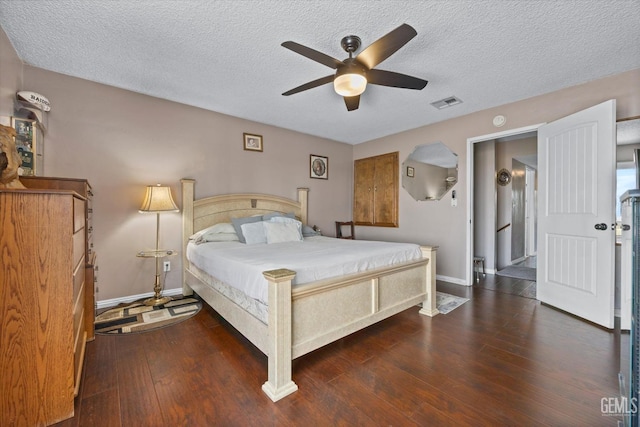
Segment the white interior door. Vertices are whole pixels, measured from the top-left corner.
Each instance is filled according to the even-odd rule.
[[[538,134],[539,188],[537,296],[543,302],[608,328],[613,328],[614,308],[614,275],[615,215],[615,100],[611,100],[540,127]]]

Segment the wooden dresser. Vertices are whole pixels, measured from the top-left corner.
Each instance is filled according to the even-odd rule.
[[[94,332],[95,312],[95,288],[97,281],[97,275],[98,267],[96,254],[94,250],[93,233],[93,192],[90,183],[85,179],[50,177],[27,176],[20,177],[20,181],[28,188],[37,189],[60,190],[70,190],[75,192],[86,199],[85,209],[85,221],[86,225],[85,244],[85,281],[87,288],[92,288],[86,294],[85,311],[86,309],[85,323],[89,341],[95,338]]]
[[[0,274],[0,425],[31,426],[49,425],[74,416],[74,398],[79,388],[86,342],[93,334],[94,299],[92,282],[87,282],[87,199],[74,190],[27,189],[23,190],[0,190],[0,256],[2,263]]]

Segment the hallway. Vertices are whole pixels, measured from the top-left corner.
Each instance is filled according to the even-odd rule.
[[[536,299],[536,282],[533,281],[499,275],[487,274],[484,277],[481,273],[479,276],[479,281],[474,282],[474,287],[515,295],[527,298]],[[536,257],[532,256],[519,263],[515,264],[516,266],[536,268]]]

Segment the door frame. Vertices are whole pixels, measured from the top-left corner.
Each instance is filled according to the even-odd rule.
[[[537,198],[535,192],[535,185],[537,178],[537,170],[527,165],[526,164],[525,172],[526,176],[525,207],[526,214],[525,225],[525,258],[537,255],[536,236],[535,237],[537,231],[535,225],[537,221],[537,206],[536,202]]]
[[[534,132],[547,123],[540,123],[519,128],[511,129],[495,133],[467,138],[467,219],[467,248],[466,277],[465,281],[467,286],[472,286],[474,282],[473,270],[474,244],[474,225],[473,221],[474,215],[474,210],[473,206],[474,202],[474,144],[486,141],[518,135],[526,133]],[[540,197],[540,192],[537,196]]]

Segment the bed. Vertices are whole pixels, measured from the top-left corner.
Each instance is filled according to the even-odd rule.
[[[190,295],[195,292],[227,321],[268,357],[267,380],[261,388],[274,402],[296,391],[298,387],[292,379],[292,360],[375,323],[421,303],[420,314],[431,316],[437,315],[435,287],[436,246],[419,246],[419,258],[394,264],[303,283],[295,284],[296,271],[286,268],[271,268],[261,273],[267,286],[265,293],[267,309],[264,319],[223,290],[230,287],[216,277],[216,273],[207,272],[190,262],[187,256],[194,249],[190,246],[190,238],[197,232],[218,224],[230,223],[233,218],[244,218],[274,214],[293,215],[303,224],[307,224],[308,188],[297,188],[297,200],[265,194],[228,194],[194,200],[195,180],[182,179],[183,263],[183,295]]]

